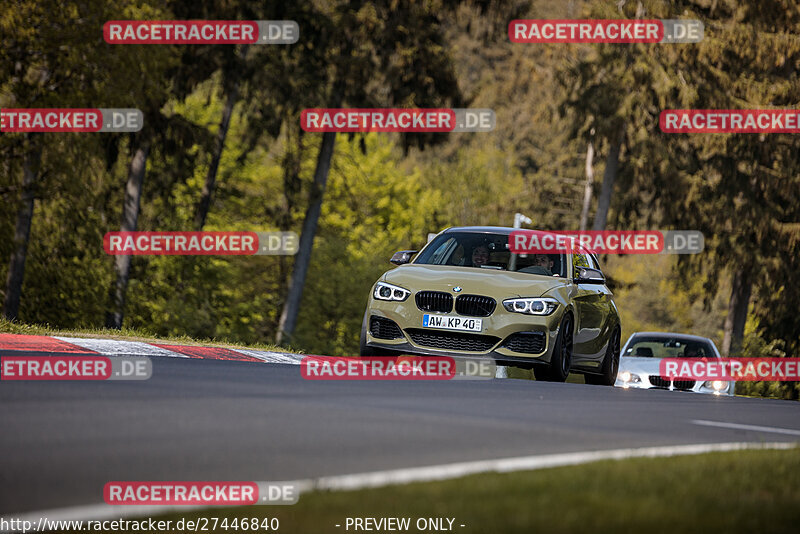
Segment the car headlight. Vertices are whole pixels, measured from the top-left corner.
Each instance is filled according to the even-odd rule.
[[[383,282],[378,282],[373,292],[373,297],[378,300],[391,301],[405,301],[411,293],[410,291],[401,287]]]
[[[626,383],[639,383],[642,379],[636,374],[632,373],[628,371],[623,371],[618,374],[619,379]]]
[[[703,387],[717,391],[722,391],[728,387],[728,382],[725,381],[715,380],[713,381],[708,381],[704,382]]]
[[[559,303],[556,299],[547,297],[541,298],[517,298],[507,299],[503,301],[503,305],[508,312],[519,313],[531,315],[541,315],[543,316],[552,314],[557,308]]]

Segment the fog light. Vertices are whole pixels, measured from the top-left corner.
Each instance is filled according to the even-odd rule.
[[[620,373],[620,379],[624,382],[629,382],[631,378],[631,373],[627,371],[622,371],[624,372]]]
[[[704,382],[703,386],[709,389],[713,389],[717,394],[728,387],[728,383],[725,381],[715,380],[713,381],[708,381]]]

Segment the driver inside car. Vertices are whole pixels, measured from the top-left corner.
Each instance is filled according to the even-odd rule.
[[[533,265],[541,268],[546,270],[546,274],[552,276],[553,274],[552,269],[554,265],[554,261],[547,255],[543,254],[536,254],[533,259]]]
[[[700,349],[697,345],[687,345],[684,350],[683,357],[688,358],[694,358],[703,356]]]
[[[475,247],[472,252],[472,267],[480,267],[487,264],[489,260],[489,251],[487,246],[481,244]]]

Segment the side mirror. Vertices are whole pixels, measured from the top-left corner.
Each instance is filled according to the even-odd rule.
[[[606,280],[603,274],[600,270],[592,268],[584,267],[580,267],[578,272],[578,276],[573,280],[577,283],[594,284],[604,284]]]
[[[410,262],[413,255],[417,253],[417,250],[406,250],[394,253],[390,260],[390,262],[396,265],[402,265]]]

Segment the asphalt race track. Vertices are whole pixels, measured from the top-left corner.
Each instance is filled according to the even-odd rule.
[[[518,380],[426,382],[418,381],[308,381],[301,378],[299,365],[153,357],[153,377],[148,381],[50,382],[0,382],[0,515],[100,503],[105,482],[117,480],[248,480],[275,481],[517,456],[675,444],[800,441],[800,403],[757,399],[719,397],[678,392],[626,390],[579,384],[558,384]],[[785,433],[699,426],[690,421],[701,420],[790,429]]]

